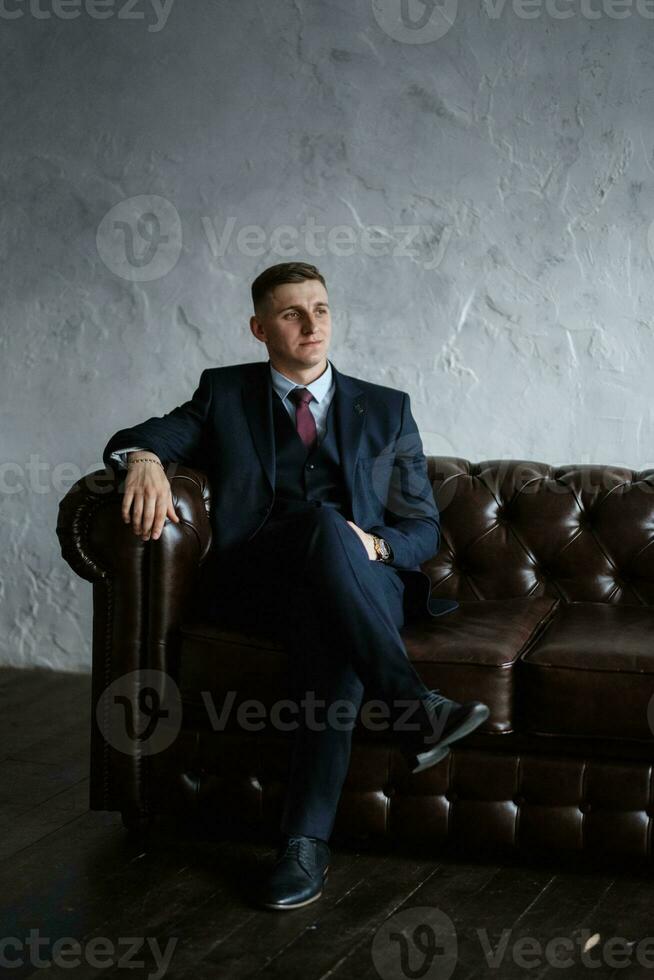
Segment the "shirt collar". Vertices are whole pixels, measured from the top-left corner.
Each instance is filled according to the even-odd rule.
[[[328,359],[326,371],[312,382],[306,385],[301,385],[294,381],[288,378],[272,366],[272,363],[269,361],[273,387],[283,401],[294,388],[306,387],[318,403],[325,397],[332,385],[333,376],[331,363]]]

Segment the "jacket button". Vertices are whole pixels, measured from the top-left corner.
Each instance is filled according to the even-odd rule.
[[[315,468],[314,464],[308,464],[308,469],[312,469],[311,470]]]

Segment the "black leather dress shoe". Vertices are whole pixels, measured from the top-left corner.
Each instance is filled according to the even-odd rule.
[[[320,898],[327,875],[330,857],[330,849],[326,842],[318,838],[301,835],[289,835],[278,851],[275,863],[262,888],[259,902],[266,908],[280,910],[300,908]]]
[[[479,701],[469,701],[462,703],[449,699],[438,693],[439,689],[433,689],[422,699],[420,712],[421,730],[417,735],[401,738],[400,747],[412,773],[417,773],[437,763],[449,753],[451,744],[469,734],[482,724],[488,718],[490,711],[487,705]]]

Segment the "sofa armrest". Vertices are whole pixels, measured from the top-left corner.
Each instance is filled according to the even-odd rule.
[[[138,608],[146,619],[140,630],[144,643],[140,666],[163,669],[160,647],[170,632],[179,626],[190,609],[199,568],[209,553],[211,544],[210,507],[210,488],[206,474],[200,470],[169,463],[168,472],[175,509],[181,520],[177,524],[166,520],[159,540],[142,541],[122,519],[121,509],[125,472],[109,469],[88,474],[75,484],[61,501],[56,529],[63,557],[77,574],[105,590],[110,586],[120,601],[120,611],[124,616],[127,633],[133,637]]]
[[[175,525],[167,519],[164,528],[166,535],[157,542],[142,542],[121,519],[122,496],[126,471],[107,467],[84,476],[72,486],[60,503],[56,530],[63,557],[78,575],[92,582],[104,577],[120,565],[120,558],[144,547],[166,543],[168,553],[172,558],[181,555],[186,547],[183,540],[187,539],[192,550],[194,541],[198,564],[204,561],[211,544],[211,532],[209,516],[211,498],[210,487],[206,474],[198,469],[170,463],[167,468],[175,508],[180,517],[180,525]],[[117,526],[121,530],[120,541],[109,538],[111,556],[108,564],[103,563],[107,541],[102,534],[117,519],[116,525],[108,532],[113,535]],[[186,527],[190,533],[178,535],[172,541],[168,533],[170,529],[178,530]]]
[[[160,539],[143,542],[122,519],[121,508],[126,471],[109,468],[89,474],[78,481],[60,502],[57,529],[62,555],[77,574],[93,583],[92,719],[91,748],[91,808],[96,809],[137,809],[143,807],[146,763],[138,738],[127,747],[117,747],[106,726],[96,716],[99,703],[108,711],[101,696],[113,682],[135,671],[154,670],[175,680],[178,675],[179,640],[178,628],[191,611],[200,569],[211,547],[210,487],[204,471],[169,463],[167,471],[179,524],[166,520]],[[135,731],[142,732],[148,721],[136,701],[133,707]],[[129,689],[136,700],[138,674]]]

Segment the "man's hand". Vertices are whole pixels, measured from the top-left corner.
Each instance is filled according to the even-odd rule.
[[[368,556],[372,560],[378,560],[374,546],[373,535],[364,531],[351,521],[348,520],[347,522],[357,534],[365,546]]]
[[[123,520],[129,524],[131,519],[133,532],[143,540],[156,539],[160,536],[166,517],[175,523],[180,521],[174,509],[170,484],[162,466],[155,463],[137,462],[130,465],[131,457],[147,458],[158,461],[158,456],[148,451],[136,451],[127,454],[128,470],[125,483],[125,491],[122,509]]]

